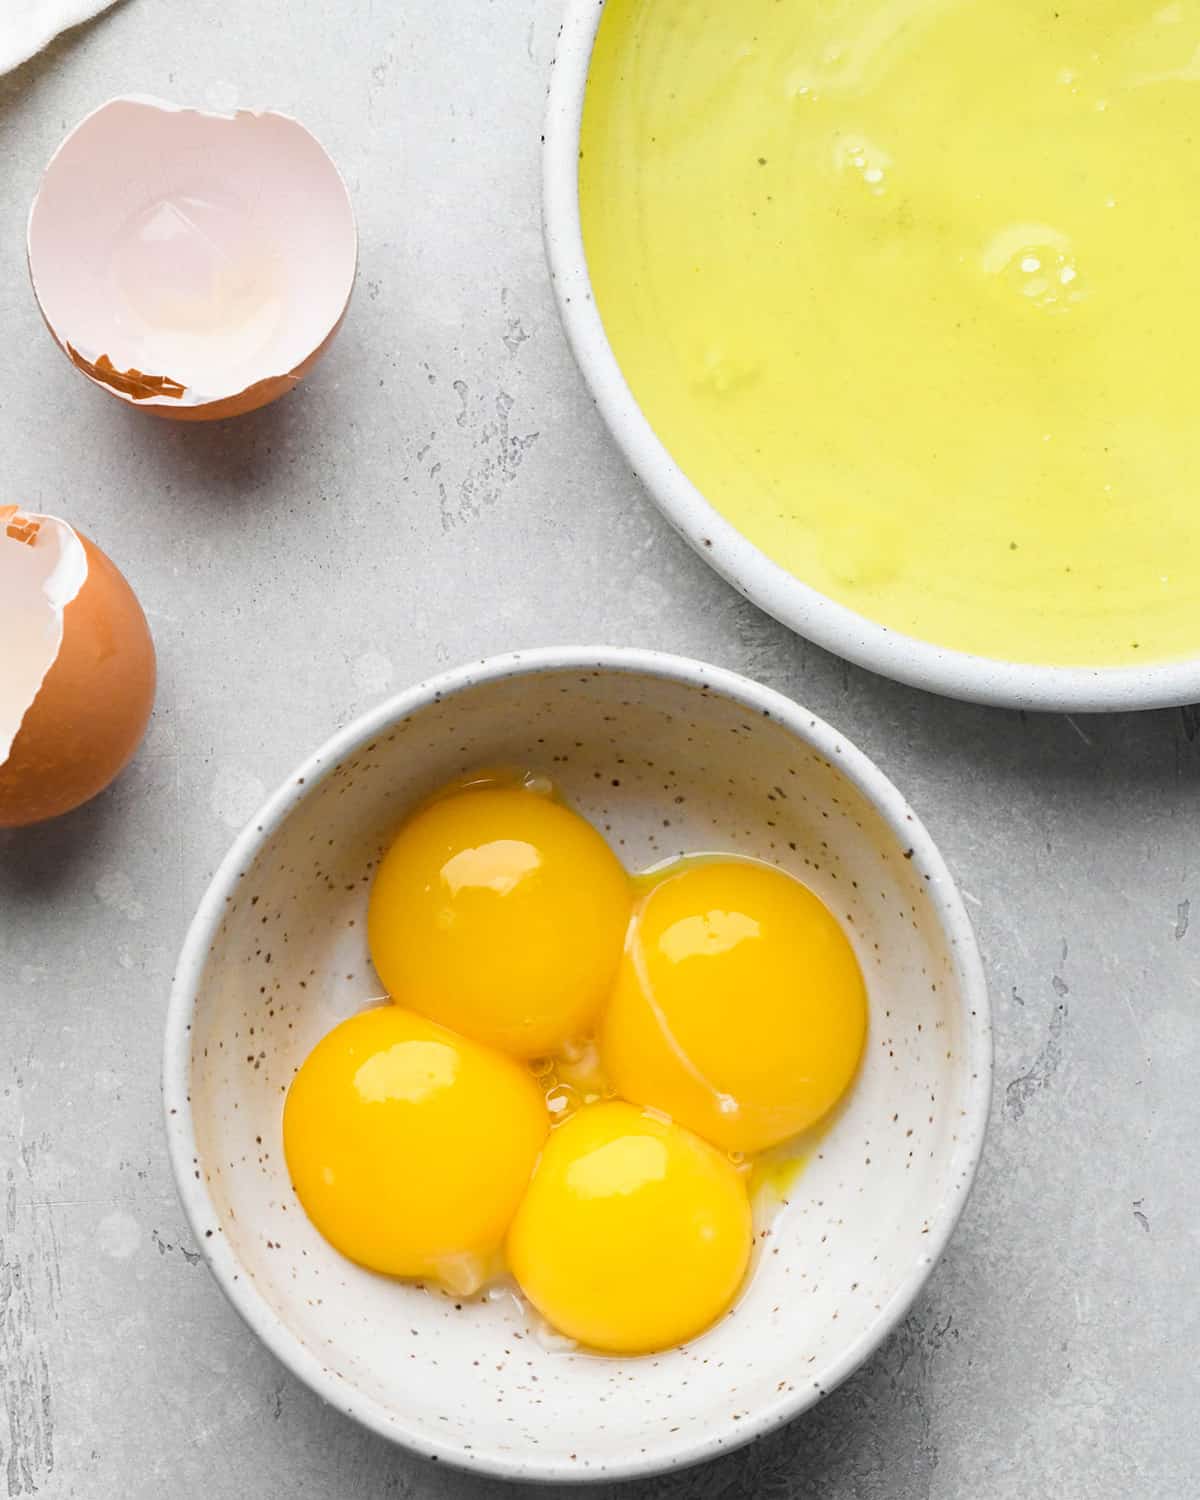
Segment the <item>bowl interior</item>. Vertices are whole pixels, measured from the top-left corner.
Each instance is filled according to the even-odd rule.
[[[566,335],[601,415],[653,501],[704,561],[758,606],[791,629],[844,658],[895,680],[954,697],[1013,708],[1061,711],[1121,711],[1192,703],[1200,694],[1200,656],[1192,646],[1182,658],[1167,657],[1121,666],[1042,665],[957,649],[895,629],[808,584],[756,544],[716,508],[679,465],[638,402],[615,355],[597,305],[584,247],[579,198],[582,118],[593,48],[606,7],[603,0],[566,0],[552,71],[543,140],[543,228],[549,271]]]
[[[292,1365],[359,1417],[428,1453],[521,1473],[612,1472],[682,1462],[796,1410],[854,1367],[913,1293],[974,1159],[969,1095],[986,1064],[964,1000],[964,961],[943,927],[944,878],[924,832],[899,809],[894,827],[868,801],[845,768],[859,759],[812,720],[821,752],[773,717],[710,688],[636,672],[566,669],[473,682],[410,713],[328,768],[267,838],[229,896],[197,989],[190,1039],[191,1106],[197,1152],[190,1210],[216,1269],[248,1316]],[[460,771],[495,763],[532,768],[552,776],[571,803],[600,827],[632,870],[684,851],[721,850],[770,859],[812,885],[846,924],[868,980],[871,1014],[867,1059],[851,1098],[803,1171],[773,1232],[758,1241],[754,1271],[735,1311],[687,1348],[636,1360],[597,1358],[542,1348],[512,1298],[456,1301],[359,1270],[336,1254],[309,1225],[288,1184],[279,1125],[286,1087],[309,1049],[332,1025],[380,995],[364,941],[370,875],[393,828],[414,801]]]

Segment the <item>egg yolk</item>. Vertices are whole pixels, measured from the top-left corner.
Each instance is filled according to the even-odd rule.
[[[658,1108],[726,1151],[751,1152],[765,1149],[812,1126],[835,1104],[853,1080],[863,1049],[868,1015],[863,979],[850,944],[830,912],[807,887],[776,869],[745,860],[713,860],[690,865],[651,888],[633,922],[612,998],[601,1028],[601,1054],[607,1075],[619,1096]]]
[[[283,1124],[285,1156],[295,1190],[310,1220],[335,1248],[358,1264],[390,1275],[431,1278],[462,1294],[475,1290],[495,1268],[499,1252],[548,1130],[546,1108],[536,1081],[519,1064],[394,1005],[364,1011],[342,1023],[319,1042],[295,1076],[286,1099]]]
[[[688,1131],[624,1102],[588,1105],[551,1135],[508,1237],[508,1262],[523,1292],[553,1327],[595,1350],[617,1354],[638,1354],[666,1348],[698,1335],[726,1310],[744,1278],[752,1243],[751,1213],[745,1184],[728,1160]]]
[[[618,964],[632,899],[627,875],[601,836],[581,817],[547,796],[518,787],[486,787],[450,794],[425,807],[405,824],[379,867],[370,899],[367,930],[371,954],[381,979],[396,1001],[515,1056],[528,1057],[549,1053],[586,1030],[609,992]]]

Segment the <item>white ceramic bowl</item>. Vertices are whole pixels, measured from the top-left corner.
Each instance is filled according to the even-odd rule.
[[[578,172],[580,126],[591,52],[604,7],[603,0],[567,0],[552,73],[543,142],[544,234],[550,271],[567,337],[598,408],[634,470],[668,520],[706,562],[750,600],[796,632],[850,661],[912,686],[959,698],[1007,707],[1082,712],[1156,708],[1200,701],[1200,624],[1196,656],[1186,660],[1128,668],[1082,668],[1037,666],[970,655],[898,633],[828,598],[775,563],[724,518],[684,474],[655,433],[628,386],[610,346],[592,293],[580,226]]]
[[[869,1356],[906,1313],[958,1219],[979,1159],[990,1096],[991,1054],[987,995],[969,921],[940,855],[898,792],[857,749],[794,703],[741,677],[697,663],[640,651],[563,649],[499,658],[426,683],[391,700],[338,734],[287,780],[238,839],[205,894],[183,948],[168,1014],[164,1090],[171,1158],[188,1220],[218,1282],[253,1330],[307,1385],[371,1429],[432,1457],[514,1478],[563,1480],[635,1475],[690,1463],[749,1440],[809,1407]],[[677,851],[728,850],[773,860],[811,884],[847,924],[868,979],[872,1020],[866,1061],[849,1103],[805,1170],[733,1313],[687,1348],[631,1361],[552,1352],[538,1345],[513,1303],[452,1300],[357,1269],[334,1252],[308,1223],[290,1187],[281,1150],[281,1106],[293,1072],[322,1033],[379,994],[364,940],[370,872],[397,821],[417,799],[466,768],[500,763],[546,771],[635,870]]]

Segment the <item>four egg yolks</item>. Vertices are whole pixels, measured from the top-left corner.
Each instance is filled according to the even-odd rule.
[[[636,907],[633,884],[599,833],[564,805],[525,786],[488,784],[447,792],[421,808],[401,828],[376,875],[367,918],[370,953],[394,1003],[354,1015],[319,1042],[294,1078],[284,1109],[284,1150],[297,1195],[316,1228],[349,1259],[386,1274],[435,1281],[459,1295],[474,1291],[507,1264],[527,1298],[555,1329],[598,1351],[634,1355],[695,1337],[728,1307],[744,1277],[752,1242],[747,1178],[730,1160],[795,1136],[825,1115],[852,1082],[867,1025],[864,985],[848,941],[820,900],[789,875],[749,860],[700,858],[654,875]],[[595,1030],[602,1076],[586,1102],[550,1132],[553,1101],[534,1076],[570,1071],[574,1045]]]
[[[397,1002],[518,1057],[545,1056],[591,1027],[611,987],[631,906],[629,879],[604,840],[585,820],[553,799],[515,786],[463,790],[432,802],[404,825],[377,872],[369,904],[368,935],[372,958],[385,987]]]

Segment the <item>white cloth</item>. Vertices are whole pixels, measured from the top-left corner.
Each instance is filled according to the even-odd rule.
[[[111,6],[116,0],[0,0],[0,74],[9,71],[42,49],[59,33],[92,17]]]

